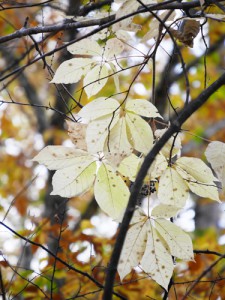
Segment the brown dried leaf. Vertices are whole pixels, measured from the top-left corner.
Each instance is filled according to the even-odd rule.
[[[174,36],[176,38],[183,44],[192,48],[193,46],[193,41],[194,39],[197,35],[200,29],[200,22],[192,19],[187,19],[183,21],[183,24],[179,30],[171,29],[170,30],[171,32]]]
[[[82,150],[87,150],[87,147],[85,138],[86,134],[87,124],[78,123],[72,122],[67,121],[68,129],[68,133],[72,141],[76,146],[78,148]]]

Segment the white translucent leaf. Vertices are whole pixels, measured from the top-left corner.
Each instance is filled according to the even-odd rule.
[[[153,145],[153,134],[151,128],[147,122],[142,119],[142,118],[135,114],[127,112],[125,118],[126,118],[126,122],[129,132],[130,138],[130,142],[136,150],[146,154],[150,151]]]
[[[119,120],[110,132],[108,138],[107,138],[105,143],[104,150],[105,158],[112,163],[112,165],[117,167],[123,159],[131,154],[133,149],[128,140],[126,129],[126,122],[124,117],[121,117]]]
[[[120,7],[116,14],[116,19],[120,18],[128,14],[137,10],[140,4],[135,0],[127,0],[129,1],[124,1],[122,5]],[[115,33],[121,29],[129,31],[133,31],[133,25],[137,25],[132,23],[134,17],[130,17],[117,23],[112,26],[112,29]],[[134,31],[136,31],[135,29]]]
[[[163,174],[159,180],[158,195],[160,202],[168,205],[172,205],[176,207],[184,207],[184,206],[189,195],[188,191],[188,187],[187,185],[180,175],[172,168],[168,168]]]
[[[131,100],[127,101],[125,109],[126,109],[126,111],[132,112],[139,115],[151,118],[155,118],[158,117],[162,118],[157,109],[152,103],[146,100],[138,99],[136,100]]]
[[[167,218],[175,217],[180,210],[180,208],[172,205],[160,204],[153,208],[151,215],[152,216],[158,218],[164,218],[169,219]]]
[[[116,19],[121,18],[121,17],[126,15],[137,10],[140,5],[136,0],[126,0],[128,1],[124,1],[122,5],[120,7],[116,14]]]
[[[149,178],[149,180],[154,180],[161,176],[166,169],[168,165],[168,163],[165,157],[160,153],[156,156],[156,157],[151,166],[148,172],[148,174],[147,178]]]
[[[68,167],[72,165],[76,165],[79,163],[85,163],[86,161],[90,161],[89,162],[94,160],[92,156],[90,155],[85,151],[78,149],[70,147],[60,146],[47,146],[38,153],[33,159],[33,160],[45,165],[49,170],[57,170],[62,169]]]
[[[71,54],[76,55],[84,55],[97,56],[101,56],[103,51],[101,46],[95,41],[89,38],[87,38],[68,46],[67,49]]]
[[[144,223],[148,217],[147,217],[145,213],[142,209],[143,208],[137,207],[135,210],[131,220],[130,224],[140,223],[140,222]]]
[[[93,35],[92,36],[91,38],[97,41],[99,40],[103,40],[107,39],[110,35],[110,32],[108,28],[105,28],[98,32]],[[110,14],[110,13],[108,10],[107,15],[108,18]],[[98,13],[96,12],[95,12],[95,16],[98,15],[99,11]],[[103,47],[102,50],[104,53]],[[102,18],[102,16],[99,17]],[[95,18],[98,19],[100,18]],[[101,55],[102,57],[102,54]]]
[[[113,78],[117,93],[121,92],[120,91],[120,88],[119,77],[117,73],[116,74],[117,70],[116,67],[113,63],[109,63],[110,67],[113,72]]]
[[[204,16],[211,19],[215,20],[222,21],[225,19],[225,14],[205,14]],[[206,1],[200,0],[204,2],[203,3]]]
[[[136,32],[142,28],[142,26],[138,24],[133,23],[133,17],[131,17],[114,24],[113,23],[112,30],[116,35],[118,38],[122,38],[122,40],[130,42],[131,36],[125,34],[125,31],[134,32]],[[128,40],[126,39],[129,38]]]
[[[212,181],[211,185],[210,183],[205,183],[188,181],[187,183],[191,191],[196,194],[202,197],[209,198],[216,201],[220,202],[218,190],[216,186]]]
[[[52,180],[53,190],[51,195],[59,195],[63,197],[71,197],[76,196],[85,192],[92,187],[95,178],[96,166],[96,162],[92,160],[93,161],[89,161],[88,158],[85,162],[81,162],[66,168],[57,171],[54,175]]]
[[[135,181],[137,173],[140,167],[141,159],[135,155],[133,154],[130,155],[130,156],[126,158],[121,162],[119,167],[118,170],[123,176],[128,177],[131,181]]]
[[[76,146],[78,148],[82,150],[87,150],[86,139],[85,141],[86,134],[87,124],[84,124],[76,122],[66,121],[68,128],[68,133],[72,141]]]
[[[167,158],[174,157],[174,156],[179,154],[181,150],[182,147],[181,142],[181,137],[179,133],[178,135],[170,138],[169,140],[161,150],[161,153]],[[159,140],[163,134],[168,130],[166,129],[156,129],[154,133],[156,138]],[[174,140],[175,138],[175,142]]]
[[[176,162],[176,168],[179,173],[179,168],[183,169],[186,173],[190,174],[196,181],[208,183],[209,182],[213,182],[213,180],[217,180],[214,176],[211,170],[202,160],[198,158],[188,157],[180,157]]]
[[[210,163],[218,178],[221,182],[224,188],[225,186],[225,143],[218,141],[214,141],[209,144],[205,152],[206,157],[209,163]]]
[[[108,80],[108,70],[106,66],[104,65],[96,65],[95,67],[90,70],[84,78],[83,82],[84,88],[85,91],[88,97],[89,98],[94,95],[96,94],[104,87]]]
[[[164,219],[159,219],[155,220],[155,225],[156,229],[165,241],[169,247],[170,253],[174,256],[181,259],[186,260],[193,260],[193,249],[192,242],[190,236],[174,224]]]
[[[159,33],[159,21],[155,18],[154,17],[150,24],[150,30],[146,33],[142,39],[142,41],[143,43],[148,41],[149,40],[153,38],[157,38],[157,37]]]
[[[219,168],[220,166],[225,164],[225,143],[219,141],[210,142],[205,152],[206,157],[209,162],[212,166],[214,168]]]
[[[78,82],[82,77],[84,75],[86,75],[91,68],[93,63],[93,59],[87,58],[73,58],[62,63],[58,68],[51,82],[52,83],[66,83],[64,84],[74,83]]]
[[[106,42],[104,56],[107,60],[116,59],[114,58],[124,50],[124,43],[122,43],[119,39],[115,38],[111,38]]]
[[[130,193],[128,188],[122,179],[119,175],[115,173],[111,166],[107,164],[102,164],[98,171],[96,180],[94,186],[94,191],[95,197],[101,209],[114,219],[118,219],[121,215],[125,209],[127,205]]]
[[[150,275],[152,279],[156,281],[156,282],[167,290],[169,282],[173,272],[174,267],[171,254],[169,252],[166,248],[164,244],[160,239],[155,229],[150,226],[148,230],[148,235],[146,247],[144,254],[141,260],[141,265],[144,271]]]
[[[132,268],[137,266],[140,262],[145,250],[147,239],[147,230],[146,226],[145,221],[144,221],[133,224],[128,230],[124,244],[120,258],[118,268],[118,272],[120,276],[121,282],[125,276],[131,272]]]
[[[155,0],[143,0],[142,2],[146,5],[157,3],[157,1]]]
[[[119,107],[120,105],[118,101],[112,98],[109,98],[101,97],[92,101],[86,105],[79,111],[78,115],[83,118],[88,119],[86,120],[91,121],[101,117],[105,116],[109,114],[113,114]]]
[[[93,153],[102,152],[104,148],[104,147],[107,137],[110,137],[110,132],[118,121],[120,119],[119,118],[118,114],[114,116],[112,115],[106,115],[105,117],[99,118],[89,123],[87,128],[86,135],[86,141],[89,153]]]
[[[118,39],[122,40],[123,41],[130,41],[132,38],[130,34],[125,30],[116,30],[114,29],[114,25],[118,25],[116,24],[115,23],[112,27],[112,31],[114,31]],[[132,31],[136,31],[136,28],[138,26],[137,24],[133,24],[135,29],[135,30],[129,30]]]
[[[159,24],[154,24],[154,26],[151,26],[150,32],[149,30],[144,36],[141,41],[143,42],[141,43],[144,43],[153,38],[156,38],[158,36],[159,32]]]
[[[220,201],[219,198],[218,190],[215,184],[212,180],[208,182],[202,182],[198,181],[192,176],[184,170],[176,166],[176,169],[177,171],[186,183],[192,192],[202,197],[209,198],[213,200]]]

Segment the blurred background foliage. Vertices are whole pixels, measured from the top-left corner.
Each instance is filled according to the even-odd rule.
[[[31,64],[32,60],[47,52],[52,51],[66,42],[87,33],[88,29],[79,29],[47,33],[24,37],[0,44],[0,88],[1,92],[0,121],[0,222],[0,280],[2,299],[101,299],[106,269],[116,234],[117,225],[97,208],[91,191],[79,197],[64,199],[58,196],[49,196],[51,189],[51,176],[44,167],[35,165],[31,160],[46,144],[70,144],[66,130],[65,119],[71,118],[71,113],[80,111],[74,99],[80,99],[82,106],[88,102],[85,93],[81,93],[82,84],[70,85],[57,85],[49,84],[54,72],[61,62],[71,57],[65,49]],[[178,264],[173,279],[174,284],[169,293],[169,299],[181,299],[187,289],[218,257],[216,253],[224,253],[225,235],[224,206],[205,199],[193,197],[176,222],[190,233],[196,250],[211,250],[216,254],[196,253],[195,262]],[[155,93],[155,104],[168,121],[173,112],[172,106],[177,109],[183,106],[187,88],[182,67],[169,35],[166,35],[157,52],[155,63],[155,74],[151,67],[145,69],[137,78],[129,94],[130,98],[152,99],[153,75],[156,86]],[[195,40],[193,48],[179,45],[188,72],[190,99],[194,98],[224,72],[225,63],[224,56],[225,23],[209,19]],[[79,1],[67,0],[43,1],[37,5],[28,0],[23,2],[11,1],[0,1],[0,20],[1,36],[6,36],[23,27],[45,26],[62,22],[66,15],[79,15],[82,7],[97,7],[102,1]],[[205,159],[203,154],[209,141],[218,140],[225,142],[225,86],[211,97],[207,103],[187,121],[183,128],[183,155]],[[131,273],[122,284],[118,276],[115,291],[127,299],[161,299],[165,291],[138,269]],[[225,291],[225,263],[222,259],[218,264],[202,277],[191,293],[192,299],[224,299]],[[149,30],[153,18],[146,15],[136,15],[134,22],[143,25],[142,29],[136,33],[138,43],[131,40],[131,45],[144,52],[149,46],[148,42],[142,43],[141,39]],[[137,73],[138,67],[133,67],[120,74],[121,91],[128,89],[131,81]],[[116,93],[112,76],[104,89],[104,96]],[[122,62],[124,67],[134,64],[138,59],[132,56]],[[211,13],[225,13],[216,6],[211,5],[207,10]],[[107,11],[109,6],[100,6],[95,11]],[[80,275],[74,268],[81,270]],[[222,191],[221,200],[225,199]]]

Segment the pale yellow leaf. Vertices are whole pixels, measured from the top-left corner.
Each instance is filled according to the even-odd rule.
[[[126,111],[130,112],[143,116],[151,118],[155,118],[157,117],[162,118],[157,109],[152,103],[146,100],[138,99],[134,100],[128,100],[125,107]]]
[[[151,215],[152,216],[158,218],[164,218],[168,219],[176,216],[180,210],[180,208],[172,205],[160,204],[153,208]]]
[[[128,177],[131,181],[135,181],[137,173],[140,167],[141,159],[134,154],[131,154],[130,156],[126,158],[121,162],[119,167],[118,170],[123,176]]]
[[[205,14],[204,16],[211,19],[219,21],[224,21],[225,17],[225,14]],[[204,0],[200,0],[202,1]]]
[[[117,93],[121,92],[120,91],[120,86],[119,77],[117,73],[116,74],[117,70],[114,64],[113,63],[109,63],[110,66],[112,71],[113,71],[113,78]]]
[[[78,115],[83,118],[88,119],[86,120],[91,121],[107,115],[112,114],[117,111],[120,105],[118,101],[112,98],[109,98],[101,97],[92,101],[86,105],[79,111]]]
[[[165,157],[160,153],[156,156],[156,157],[151,166],[149,170],[148,169],[148,174],[146,178],[148,180],[154,180],[161,176],[166,169],[168,165],[168,163]]]
[[[144,220],[142,216],[143,221],[141,222],[136,223],[131,226],[128,231],[126,237],[122,251],[118,267],[118,272],[120,276],[121,282],[125,276],[131,272],[132,268],[137,266],[140,262],[145,250],[147,239],[147,228],[145,222],[146,217]]]
[[[73,58],[62,63],[58,68],[51,82],[52,83],[66,83],[64,84],[74,83],[78,82],[82,77],[83,76],[87,74],[91,68],[93,64],[93,59],[87,58]]]
[[[108,136],[110,139],[110,132],[118,121],[119,120],[119,116],[120,115],[116,114],[115,115],[111,114],[112,115],[107,115],[104,117],[99,118],[89,123],[87,128],[86,135],[86,141],[89,153],[93,153],[102,152],[104,148],[105,143]]]
[[[126,116],[125,116],[130,138],[129,137],[129,141],[136,150],[145,154],[147,154],[151,149],[153,145],[153,134],[151,128],[147,122],[142,119],[142,118],[135,114],[126,112]]]
[[[53,190],[51,195],[59,195],[63,197],[71,197],[76,196],[85,192],[92,187],[95,177],[96,167],[96,163],[92,157],[92,161],[88,160],[87,158],[85,162],[78,162],[75,164],[61,170],[56,171],[54,175],[52,180]]]
[[[189,195],[188,190],[188,186],[182,178],[178,173],[177,171],[172,168],[168,168],[163,174],[160,178],[159,182],[158,193],[158,197],[161,203],[169,205],[172,205],[176,207],[184,207],[184,206]]]
[[[114,219],[120,218],[127,205],[130,193],[128,188],[120,176],[116,174],[111,166],[107,164],[102,164],[99,169],[97,173],[97,177],[94,186],[94,191],[95,197],[101,209]]]
[[[141,222],[145,222],[148,217],[147,217],[145,213],[142,209],[142,208],[137,206],[135,210],[131,220],[130,223],[131,224],[139,223]]]
[[[109,133],[105,143],[104,150],[105,157],[111,164],[112,165],[118,167],[118,166],[123,159],[131,154],[133,149],[128,140],[126,129],[126,122],[124,117],[121,117],[119,120]]]
[[[169,140],[161,150],[161,153],[167,158],[174,157],[175,155],[179,155],[180,152],[182,147],[181,144],[181,138],[179,134],[172,137]],[[159,140],[163,134],[168,130],[166,129],[157,129],[154,133],[155,137]]]
[[[179,173],[179,168],[180,168],[193,177],[196,181],[203,182],[207,183],[212,182],[215,180],[217,180],[217,178],[215,178],[211,170],[202,160],[198,158],[188,157],[180,157],[176,162],[176,168]]]
[[[83,82],[84,88],[85,91],[88,97],[89,98],[94,95],[96,94],[104,87],[108,80],[108,70],[106,66],[104,65],[96,65],[95,67],[90,70],[84,78]]]
[[[169,250],[172,255],[178,258],[185,260],[193,260],[193,249],[192,242],[190,236],[177,226],[169,221],[164,219],[159,219],[155,220],[155,225],[156,229],[165,241],[168,246],[169,246]]]
[[[85,151],[78,149],[70,147],[60,146],[47,146],[38,153],[33,159],[33,160],[45,165],[49,170],[57,170],[62,169],[68,167],[72,165],[76,165],[79,163],[84,163],[87,161],[93,161],[93,157],[90,155]]]
[[[217,186],[212,182],[213,183],[205,183],[190,181],[187,182],[187,183],[191,191],[196,194],[202,197],[209,198],[216,201],[220,202],[218,190]]]
[[[205,152],[206,157],[209,163],[210,163],[218,178],[221,182],[224,188],[225,186],[225,143],[218,141],[214,141],[209,144]]]
[[[107,60],[111,60],[116,58],[118,54],[120,54],[124,49],[124,43],[119,40],[120,39],[115,38],[111,38],[106,42],[104,56],[106,59]]]
[[[123,41],[129,41],[133,38],[132,37],[128,32],[128,31],[120,29],[122,30],[119,30],[115,31],[115,29],[113,28],[115,24],[112,26],[112,29],[116,35],[118,39],[122,40]],[[134,29],[129,31],[134,31],[134,32],[138,30],[137,27],[139,27],[139,25],[133,23],[130,24],[130,28],[132,24],[133,25],[132,29]],[[132,23],[132,18],[131,17],[131,21]]]
[[[146,247],[144,254],[141,260],[141,265],[143,270],[150,275],[152,279],[156,281],[156,282],[167,290],[169,282],[173,272],[174,267],[171,254],[170,255],[169,251],[161,240],[157,233],[155,229],[150,225],[148,231],[148,235]]]
[[[186,183],[192,192],[202,197],[209,198],[216,201],[220,202],[219,197],[218,190],[216,184],[211,180],[212,181],[205,182],[197,181],[195,177],[191,176],[186,170],[184,170],[179,167],[177,168],[176,166],[176,169],[180,175]],[[202,178],[206,181],[206,178]]]
[[[71,54],[76,55],[84,55],[97,56],[101,56],[103,51],[101,46],[95,41],[89,38],[87,38],[68,46],[67,49]]]
[[[86,139],[85,141],[87,125],[88,124],[84,124],[76,122],[66,121],[66,122],[68,126],[68,133],[72,141],[76,146],[78,148],[82,150],[87,150]]]
[[[128,1],[123,1],[123,3],[120,7],[116,14],[116,19],[121,18],[121,17],[126,15],[137,10],[140,5],[136,0],[126,0]]]

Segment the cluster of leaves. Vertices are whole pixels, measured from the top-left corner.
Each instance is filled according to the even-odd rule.
[[[136,31],[140,28],[132,22],[131,17],[114,25],[106,31],[75,43],[66,49],[76,57],[62,63],[57,70],[51,83],[77,83],[84,75],[83,88],[90,100],[78,113],[76,117],[80,122],[74,123],[68,123],[68,130],[75,147],[55,146],[46,146],[33,160],[45,165],[50,170],[57,170],[52,179],[53,188],[52,195],[59,195],[63,197],[71,197],[81,195],[93,187],[95,199],[102,210],[115,220],[120,221],[127,205],[130,193],[129,189],[123,180],[124,176],[134,182],[143,159],[159,139],[165,130],[156,129],[157,120],[162,118],[153,104],[146,100],[129,98],[129,90],[126,94],[120,91],[119,74],[124,71],[121,63],[131,49],[129,42],[130,36],[127,31]],[[206,152],[207,158],[216,172],[217,178],[208,166],[200,159],[181,156],[181,136],[176,133],[157,156],[145,179],[145,184],[150,186],[152,182],[156,183],[157,206],[147,210],[137,207],[125,241],[118,270],[121,280],[135,267],[140,264],[143,271],[150,275],[159,284],[167,290],[174,267],[173,257],[185,260],[193,260],[193,251],[191,239],[187,234],[171,221],[185,205],[190,195],[189,191],[201,197],[209,198],[220,202],[217,187],[218,180],[224,183],[224,161],[219,161],[217,153],[224,152],[224,144],[219,142],[210,144]],[[196,20],[190,26],[185,28],[185,34],[176,33],[173,35],[186,45],[192,46],[194,37],[198,34],[199,24]],[[113,77],[117,92],[116,96],[92,98],[104,88],[110,76]],[[120,18],[129,12],[136,11],[139,5],[137,1],[130,0],[124,2],[116,14],[116,18]],[[142,65],[145,66],[151,58],[151,54],[144,56]],[[151,189],[148,196],[151,203]],[[159,20],[156,25],[159,31]],[[153,1],[143,1],[147,4]]]

